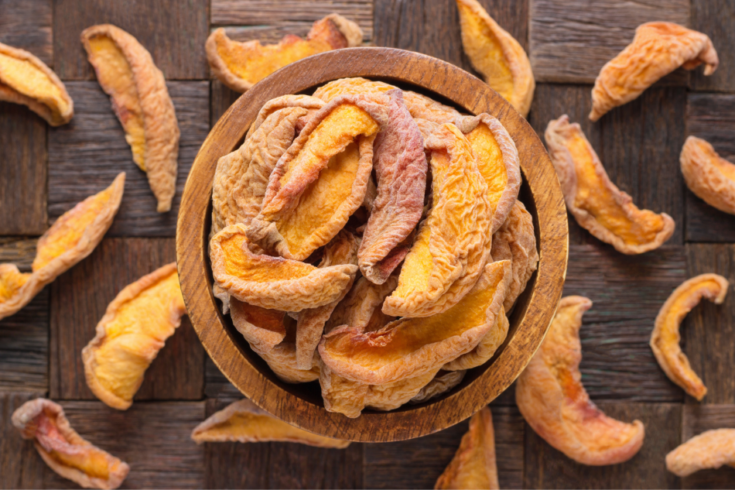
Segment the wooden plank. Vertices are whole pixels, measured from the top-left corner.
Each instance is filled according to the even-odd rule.
[[[735,126],[735,95],[715,94],[689,94],[686,125],[687,134],[702,138],[709,142],[722,157],[735,162],[735,142],[732,137]],[[717,242],[735,242],[735,216],[720,211],[710,206],[692,193],[689,189],[685,189],[687,222],[686,235],[687,241]]]
[[[455,455],[461,439],[468,429],[468,420],[435,434],[414,440],[387,444],[370,444],[364,446],[364,488],[433,488],[435,482]],[[493,407],[492,411],[499,482],[501,488],[523,488],[524,434],[524,423],[522,417],[516,407]]]
[[[7,391],[31,391],[44,392],[48,391],[49,347],[49,292],[46,288],[40,293],[24,308],[17,313],[0,321],[0,390]]]
[[[642,421],[645,426],[647,436],[639,453],[625,463],[607,466],[589,466],[578,464],[550,446],[528,426],[525,432],[525,488],[558,488],[562,489],[585,488],[679,488],[680,479],[666,471],[663,462],[665,455],[679,444],[681,433],[681,416],[682,406],[678,404],[641,404],[608,402],[599,404],[600,408],[608,415],[619,420],[630,422],[637,419]]]
[[[28,239],[20,237],[0,237],[0,264],[5,263],[11,263],[16,265],[22,272],[30,272],[32,263],[36,254],[36,239]]]
[[[123,201],[109,233],[113,236],[174,236],[180,199],[189,170],[199,148],[209,132],[209,82],[167,82],[168,88],[175,107],[181,133],[177,177],[177,191],[170,213],[156,212],[156,202],[145,175],[134,163],[121,126],[111,108],[109,97],[102,91],[97,82],[67,82],[70,94],[74,98],[76,114],[71,124],[49,131],[49,215],[53,220],[83,199],[110,185],[115,176],[122,170],[127,174]]]
[[[16,393],[0,391],[0,488],[6,489],[15,488],[41,488],[43,484],[43,477],[45,469],[45,464],[38,455],[33,445],[23,439],[11,422],[11,418],[14,411],[27,401],[43,394],[39,393]]]
[[[213,127],[230,106],[239,98],[241,94],[230,89],[223,84],[218,80],[214,79],[211,83],[211,107],[210,111],[211,117],[211,126]]]
[[[644,1],[610,0],[601,3],[589,0],[530,0],[530,58],[536,82],[581,83],[593,83],[605,63],[614,57],[632,41],[636,27],[649,21],[668,21],[688,26],[690,22],[690,0],[648,0]],[[689,76],[681,69],[666,77],[665,84],[687,85]]]
[[[0,42],[11,46],[29,51],[51,67],[53,66],[52,19],[52,0],[0,0]]]
[[[735,335],[735,297],[731,287],[723,305],[716,305],[704,300],[685,319],[682,327],[686,353],[695,372],[700,376],[709,391],[701,403],[708,404],[735,404],[735,381],[732,374],[735,370],[735,353],[731,347]],[[731,285],[735,282],[735,244],[689,244],[686,248],[688,277],[704,273],[717,273],[727,278]],[[698,403],[691,398],[687,397],[687,402]]]
[[[682,442],[685,442],[691,438],[706,431],[724,428],[735,428],[735,405],[704,405],[693,404],[684,406],[682,421]],[[703,470],[682,479],[682,488],[692,489],[711,488],[735,488],[735,468],[725,466],[715,470]]]
[[[88,258],[74,268],[57,279],[51,287],[52,302],[51,309],[51,345],[50,390],[52,398],[94,400],[94,396],[86,385],[83,366],[80,354],[82,348],[95,336],[95,328],[109,304],[123,287],[137,280],[142,276],[175,259],[174,243],[172,239],[106,238]],[[165,345],[146,373],[144,382],[136,396],[135,400],[196,400],[202,398],[204,382],[204,351],[186,316],[176,333],[168,339]]]
[[[243,397],[242,393],[234,387],[214,363],[209,356],[205,354],[205,376],[204,393],[207,398],[214,400],[217,404],[217,410],[221,409],[228,404]]]
[[[57,72],[62,80],[94,80],[94,75],[79,38],[83,29],[95,24],[111,23],[125,30],[135,37],[150,53],[157,66],[168,80],[204,79],[209,75],[204,46],[208,33],[208,18],[209,2],[205,0],[189,0],[185,2],[174,0],[161,0],[154,2],[143,0],[131,0],[123,2],[111,2],[103,0],[93,0],[82,2],[75,0],[54,0],[54,44]]]
[[[692,76],[692,87],[696,91],[735,92],[735,54],[729,47],[735,45],[735,33],[732,28],[732,20],[735,16],[735,4],[730,0],[691,0],[692,28],[705,33],[710,37],[718,53],[720,63],[716,72],[712,75],[707,77],[703,75],[701,69],[696,71]]]

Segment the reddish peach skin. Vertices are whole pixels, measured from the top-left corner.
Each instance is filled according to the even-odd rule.
[[[518,380],[516,391],[516,402],[523,416],[536,433],[552,446],[579,463],[596,466],[622,463],[633,457],[641,448],[645,433],[643,424],[639,421],[628,424],[609,418],[592,403],[582,384],[579,369],[581,358],[581,346],[578,333],[583,313],[593,305],[589,299],[578,296],[569,296],[561,300],[555,317],[540,348]]]
[[[666,457],[666,465],[668,470],[680,477],[685,477],[703,469],[717,469],[724,465],[735,466],[735,429],[719,429],[707,431],[692,438],[669,453]]]

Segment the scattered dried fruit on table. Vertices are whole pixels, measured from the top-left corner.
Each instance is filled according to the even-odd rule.
[[[112,223],[120,204],[124,189],[125,173],[120,173],[108,188],[86,199],[62,215],[40,238],[37,245],[37,253],[32,266],[32,274],[20,273],[15,265],[7,264],[0,265],[0,319],[12,315],[28,304],[46,285],[52,282],[61,274],[89,255],[100,242]]]
[[[613,245],[619,252],[627,254],[639,254],[653,250],[661,246],[673,233],[675,226],[673,219],[665,213],[656,214],[648,210],[640,210],[633,204],[630,196],[616,187],[610,180],[596,153],[582,132],[578,123],[570,124],[568,116],[564,115],[557,120],[552,120],[547,127],[545,135],[547,145],[563,191],[568,209],[580,225],[601,241]]]
[[[723,277],[716,274],[702,274],[686,281],[674,290],[662,307],[657,316],[654,329],[651,336],[650,345],[659,364],[668,377],[675,383],[681,387],[691,396],[701,401],[708,391],[702,381],[692,369],[687,358],[681,350],[679,328],[684,317],[705,298],[717,304],[722,304],[728,291],[728,281]]]
[[[281,68],[291,63],[315,54],[336,49],[359,46],[363,39],[363,33],[357,24],[337,14],[333,13],[314,23],[305,40],[291,34],[287,35],[277,44],[264,46],[257,40],[246,42],[235,42],[228,38],[223,28],[216,29],[208,38],[206,44],[207,59],[214,75],[223,83],[234,91],[243,92],[249,89],[256,83]]]
[[[186,310],[179,284],[176,263],[164,266],[125,287],[108,306],[105,314],[96,327],[96,335],[82,351],[87,383],[92,392],[103,402],[114,409],[125,410],[132,405],[133,398],[143,381],[145,371],[163,347],[165,342],[177,329]]]
[[[579,367],[581,359],[581,346],[579,334],[583,313],[591,307],[592,303],[589,299],[578,296],[570,296],[561,299],[554,319],[541,346],[517,381],[516,386],[516,401],[521,414],[536,433],[552,446],[573,460],[583,464],[596,466],[616,464],[626,461],[635,455],[643,444],[645,430],[643,424],[639,421],[628,424],[610,418],[600,411],[590,399],[581,382]]]
[[[173,104],[169,96],[163,74],[155,65],[149,52],[130,34],[112,25],[105,24],[89,27],[82,32],[81,39],[102,88],[111,98],[113,109],[124,129],[126,140],[131,148],[134,162],[147,174],[149,184],[157,200],[157,212],[169,212],[175,194],[179,138],[180,134]]]
[[[688,187],[691,191],[710,205],[726,213],[735,214],[735,164],[721,158],[707,141],[690,135],[686,141],[680,157],[681,169]]]
[[[36,450],[49,467],[59,475],[76,483],[85,488],[115,489],[119,487],[129,473],[129,467],[126,463],[91,444],[80,436],[70,425],[61,406],[47,399],[40,398],[26,402],[12,414],[13,425],[20,431],[23,438],[33,440]]]
[[[476,0],[456,0],[460,15],[463,48],[474,68],[482,75],[488,85],[508,101],[524,117],[528,114],[533,96],[535,84],[530,62],[524,50],[516,40],[493,20]]]
[[[496,317],[496,321],[493,327],[484,336],[473,350],[464,354],[444,365],[443,369],[449,371],[462,371],[479,366],[490,360],[497,350],[506,339],[509,327],[509,322],[503,308]]]
[[[591,121],[596,121],[611,109],[635,99],[646,89],[663,77],[681,66],[690,71],[704,62],[705,66],[704,75],[712,75],[718,66],[718,56],[708,36],[704,34],[673,23],[663,22],[651,22],[640,25],[637,29],[632,43],[603,67],[595,82],[592,94],[593,107],[589,117]]]
[[[0,100],[27,106],[52,126],[58,126],[68,123],[73,117],[73,102],[60,79],[47,65],[29,52],[0,43]]]
[[[439,371],[432,381],[421,389],[410,401],[410,403],[415,404],[422,403],[431,399],[439,396],[455,388],[464,378],[466,371]]]
[[[685,477],[703,469],[717,469],[725,465],[735,466],[735,429],[720,429],[707,431],[688,440],[666,455],[666,465],[668,470],[680,477]]]
[[[344,448],[350,445],[349,441],[329,438],[309,432],[291,425],[277,418],[258,407],[249,400],[244,399],[233,403],[212,415],[193,430],[191,437],[196,443],[211,442],[291,442],[326,448]]]
[[[489,407],[484,407],[470,419],[469,430],[463,437],[459,447],[453,459],[436,482],[434,489],[499,489],[496,460],[495,439],[491,413]]]
[[[477,164],[476,159],[469,142],[454,124],[445,124],[425,142],[425,147],[431,151],[432,187],[432,206],[428,216],[422,223],[415,241],[404,261],[400,275],[398,287],[384,303],[383,310],[388,315],[408,317],[424,317],[441,313],[456,305],[474,285],[482,270],[490,251],[492,214],[487,198],[487,186]]]

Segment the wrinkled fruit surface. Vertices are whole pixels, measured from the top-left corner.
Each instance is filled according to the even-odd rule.
[[[692,438],[669,453],[666,457],[666,466],[669,471],[680,477],[685,477],[703,469],[717,469],[724,465],[735,465],[735,429],[719,429],[705,432]]]
[[[724,212],[735,215],[735,164],[720,157],[709,143],[702,139],[690,135],[686,141],[680,157],[681,169],[686,183],[691,191],[710,205]]]

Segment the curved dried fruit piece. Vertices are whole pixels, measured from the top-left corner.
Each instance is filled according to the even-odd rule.
[[[389,315],[408,317],[425,317],[443,312],[457,304],[474,285],[482,270],[490,250],[492,214],[487,198],[487,185],[478,168],[475,156],[468,141],[454,124],[445,124],[424,143],[431,152],[432,184],[432,207],[427,218],[422,222],[416,239],[403,264],[397,288],[384,304],[383,312]]]
[[[635,455],[642,445],[645,432],[643,424],[639,421],[628,424],[610,418],[600,411],[590,399],[581,382],[579,367],[581,352],[579,333],[583,313],[591,307],[592,303],[589,299],[578,296],[570,296],[561,299],[554,319],[541,346],[517,381],[516,390],[516,402],[523,416],[536,433],[552,446],[579,463],[597,466],[614,464],[626,461]]]
[[[463,437],[459,447],[453,459],[436,482],[434,489],[499,489],[496,461],[495,439],[491,413],[488,407],[484,407],[470,419],[469,430]]]
[[[449,371],[462,371],[479,366],[490,360],[500,346],[505,341],[509,327],[509,322],[504,310],[501,310],[497,316],[495,324],[485,336],[484,336],[473,350],[444,365],[443,369]]]
[[[386,297],[396,288],[398,280],[396,275],[392,275],[386,282],[380,285],[376,285],[364,277],[360,277],[350,291],[334,310],[326,325],[325,332],[328,333],[335,328],[345,325],[358,329],[370,331],[369,325],[373,323],[380,324],[379,318],[391,318],[380,326],[382,327],[395,318],[389,317],[382,314],[381,307]],[[377,313],[378,317],[374,323],[373,320]]]
[[[315,434],[293,426],[277,418],[256,406],[251,401],[244,399],[233,403],[212,415],[193,430],[191,437],[196,443],[209,442],[293,442],[317,447],[332,448],[344,448],[350,445],[349,441],[329,438]]]
[[[248,248],[247,229],[245,225],[239,223],[227,227],[212,238],[210,242],[210,253],[214,278],[218,286],[240,301],[264,308],[295,312],[328,304],[338,299],[352,280],[357,270],[356,265],[338,265],[322,268],[318,268],[303,262],[264,255],[253,254]]]
[[[726,213],[735,214],[735,164],[721,158],[707,141],[690,135],[686,141],[680,157],[681,169],[688,187],[691,191],[710,205]]]
[[[716,304],[722,304],[727,293],[729,284],[725,278],[716,274],[702,274],[686,281],[676,288],[664,304],[657,316],[651,338],[650,345],[659,364],[668,377],[675,383],[681,387],[691,396],[701,401],[708,391],[701,380],[692,369],[687,358],[681,350],[679,328],[682,321],[687,314],[705,297]]]
[[[362,43],[363,33],[357,24],[337,14],[332,14],[314,23],[305,40],[291,34],[287,35],[277,44],[264,46],[257,40],[242,43],[230,40],[222,28],[215,30],[208,38],[206,44],[207,59],[213,72],[221,82],[233,90],[243,92],[249,89],[256,83],[286,65],[315,54],[336,49],[358,46]]]
[[[431,371],[436,372],[442,365],[472,350],[496,322],[510,278],[511,265],[507,260],[486,265],[483,273],[472,290],[457,304],[443,313],[426,318],[403,318],[393,322],[377,331],[365,332],[347,327],[334,330],[321,341],[319,349],[323,363],[340,375],[352,380],[370,384],[383,384],[419,376]]]
[[[14,314],[30,302],[43,288],[61,274],[89,255],[100,242],[112,223],[120,204],[124,189],[125,173],[120,173],[108,188],[86,199],[62,215],[40,238],[37,245],[37,254],[32,265],[33,274],[21,274],[15,266],[8,264],[0,265],[0,319]]]
[[[48,66],[29,52],[0,43],[0,100],[27,106],[52,126],[59,126],[67,123],[73,118],[73,102],[60,79]]]
[[[21,432],[23,439],[34,439],[34,446],[46,464],[59,475],[76,483],[85,488],[115,489],[119,487],[129,473],[129,467],[126,463],[91,444],[80,436],[70,425],[61,406],[47,399],[40,398],[27,402],[17,409],[12,416],[13,425]]]
[[[535,84],[530,62],[524,50],[514,38],[494,21],[476,0],[456,0],[460,15],[463,48],[474,68],[482,74],[487,84],[509,102],[524,117],[528,114],[533,96]]]
[[[96,335],[82,351],[87,383],[92,392],[103,402],[114,409],[125,410],[132,405],[133,397],[142,383],[145,372],[167,340],[177,329],[186,310],[179,284],[176,264],[172,263],[162,267],[124,288],[108,306],[105,314],[96,327]]]
[[[153,62],[150,53],[130,34],[112,25],[105,24],[89,27],[82,32],[81,39],[102,88],[111,98],[113,109],[122,125],[135,162],[147,175],[150,186],[157,200],[157,212],[168,212],[175,193],[178,151],[180,133],[173,104],[170,98],[163,75]]]
[[[668,470],[680,477],[685,477],[703,469],[717,469],[724,465],[735,466],[735,429],[720,429],[707,431],[690,439],[666,455],[666,465]]]
[[[589,116],[590,120],[596,121],[611,109],[635,99],[646,89],[663,77],[681,66],[688,70],[692,70],[701,64],[705,64],[704,74],[708,76],[715,72],[719,62],[717,54],[708,36],[673,23],[663,22],[652,22],[640,25],[636,30],[633,42],[603,67],[595,82],[592,94],[593,108]]]
[[[412,116],[416,119],[424,119],[438,124],[449,123],[454,123],[464,116],[455,109],[449,106],[439,103],[433,99],[417,93],[409,91],[404,91],[404,101]]]
[[[287,108],[303,108],[310,112],[320,109],[325,105],[324,101],[315,97],[304,95],[287,94],[270,100],[264,104],[257,116],[255,121],[248,130],[246,135],[246,139],[250,138],[251,136],[271,114],[279,110]],[[299,128],[297,125],[297,133]]]
[[[384,283],[408,252],[408,248],[399,246],[415,227],[422,215],[426,185],[427,164],[422,137],[417,125],[403,102],[401,90],[387,91],[389,98],[389,123],[376,137],[374,149],[374,165],[377,181],[377,194],[363,236],[358,255],[360,269],[363,275],[376,284]]]
[[[410,403],[415,404],[422,403],[431,399],[439,396],[451,390],[458,385],[463,379],[467,371],[439,371],[432,381],[422,388],[410,401]]]
[[[665,213],[656,214],[648,210],[640,210],[633,204],[630,196],[617,188],[610,180],[597,155],[577,123],[570,124],[568,116],[564,115],[557,120],[552,120],[546,130],[545,137],[565,198],[568,209],[580,225],[601,241],[613,245],[619,252],[627,254],[640,254],[657,248],[670,238],[673,233],[675,226],[673,219]]]
[[[314,92],[313,97],[318,98],[328,103],[340,96],[347,95],[353,95],[385,93],[398,88],[394,86],[383,82],[370,80],[360,77],[353,77],[351,78],[345,78],[332,81],[320,87]]]

